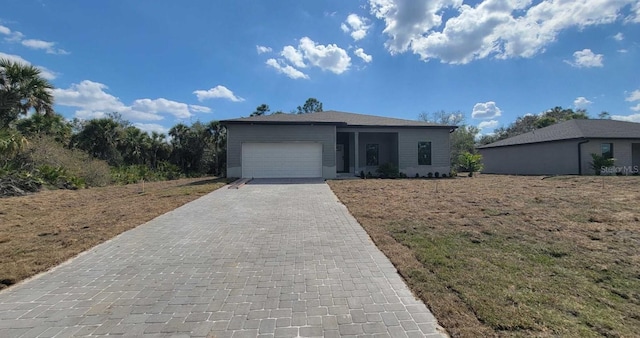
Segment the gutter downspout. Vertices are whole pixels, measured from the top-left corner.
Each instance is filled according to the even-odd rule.
[[[582,162],[581,149],[581,145],[590,141],[588,140],[585,140],[581,141],[577,144],[578,148],[578,174],[581,175],[582,175]]]

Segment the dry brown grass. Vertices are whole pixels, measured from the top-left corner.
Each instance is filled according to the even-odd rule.
[[[436,180],[365,180],[328,182],[333,190],[365,228],[379,247],[393,262],[416,294],[421,297],[452,336],[635,336],[640,329],[640,177],[558,177],[550,178],[480,175],[479,177]]]
[[[114,186],[73,191],[67,190],[44,191],[33,195],[0,199],[0,289],[48,269],[83,251],[212,191],[221,187],[227,183],[226,179],[201,178],[159,182],[145,183],[143,193],[141,184]]]

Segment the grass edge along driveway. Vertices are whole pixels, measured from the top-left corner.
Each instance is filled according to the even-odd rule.
[[[640,332],[640,205],[640,177],[579,177],[571,176],[550,178],[480,175],[479,177],[442,180],[367,180],[329,181],[331,188],[367,231],[378,246],[391,260],[414,292],[425,301],[439,321],[452,336],[470,337],[483,335],[516,336],[632,336]]]

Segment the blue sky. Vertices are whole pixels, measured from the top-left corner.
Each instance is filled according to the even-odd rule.
[[[190,123],[247,116],[264,102],[274,110],[290,111],[310,97],[319,99],[327,109],[417,120],[419,113],[462,111],[469,125],[480,126],[485,134],[526,114],[536,114],[556,106],[587,109],[592,117],[605,110],[616,118],[640,122],[640,4],[635,0],[586,0],[564,1],[493,0],[477,1],[449,0],[375,0],[343,1],[259,0],[181,1],[147,0],[129,1],[4,0],[0,14],[0,56],[37,65],[55,86],[56,110],[69,118],[93,118],[116,110],[141,129],[165,132],[178,122]]]

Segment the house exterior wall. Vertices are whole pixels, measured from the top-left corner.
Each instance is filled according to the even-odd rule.
[[[397,155],[397,163],[400,172],[406,173],[410,178],[417,174],[421,176],[426,176],[429,172],[434,173],[436,172],[449,174],[451,169],[450,164],[450,133],[449,129],[437,128],[378,128],[356,127],[349,127],[345,128],[337,128],[338,132],[358,133],[359,138],[358,147],[360,151],[358,154],[358,161],[361,166],[354,167],[350,167],[351,171],[357,174],[362,171],[375,173],[377,167],[366,167],[366,140],[362,137],[368,133],[394,133],[398,136],[391,141],[396,141]],[[418,142],[432,141],[432,165],[418,165]],[[355,139],[350,139],[350,147],[355,147]],[[381,157],[380,164],[385,163]],[[380,155],[383,151],[381,147]]]
[[[483,157],[482,161],[484,165],[483,173],[525,175],[550,175],[579,174],[578,157],[578,143],[583,142],[580,146],[580,166],[583,174],[588,175],[596,174],[591,167],[592,158],[591,153],[601,154],[601,143],[613,143],[615,166],[633,166],[632,144],[640,142],[640,139],[635,140],[623,139],[590,139],[588,140],[571,140],[509,146],[479,149],[478,150]]]
[[[359,162],[358,167],[366,173],[370,172],[375,174],[378,166],[390,162],[398,166],[398,156],[397,133],[368,133],[359,133]],[[379,156],[378,165],[372,166],[367,166],[366,159],[366,144],[378,144],[379,146],[378,153],[379,151]]]
[[[421,176],[426,176],[431,173],[449,174],[451,170],[450,163],[450,131],[447,129],[404,129],[398,134],[399,166],[400,171],[412,177],[417,174]],[[419,165],[418,160],[418,142],[431,142],[431,154],[432,160],[431,165]]]
[[[634,164],[633,147],[631,146],[635,143],[640,143],[640,139],[590,139],[589,142],[582,145],[583,156],[582,169],[584,174],[595,174],[594,168],[593,170],[590,164],[592,160],[591,153],[601,154],[601,143],[613,143],[613,150],[614,166],[619,167],[631,167],[639,164]]]
[[[563,141],[553,142],[478,149],[479,152],[482,156],[482,162],[484,166],[482,173],[525,175],[545,175],[578,174],[578,140],[571,140],[569,141]]]
[[[273,143],[282,142],[317,142],[322,143],[322,173],[323,177],[328,179],[336,177],[336,157],[335,153],[336,135],[336,126],[318,125],[241,125],[231,124],[227,126],[227,177],[242,177],[242,143],[263,142]]]

